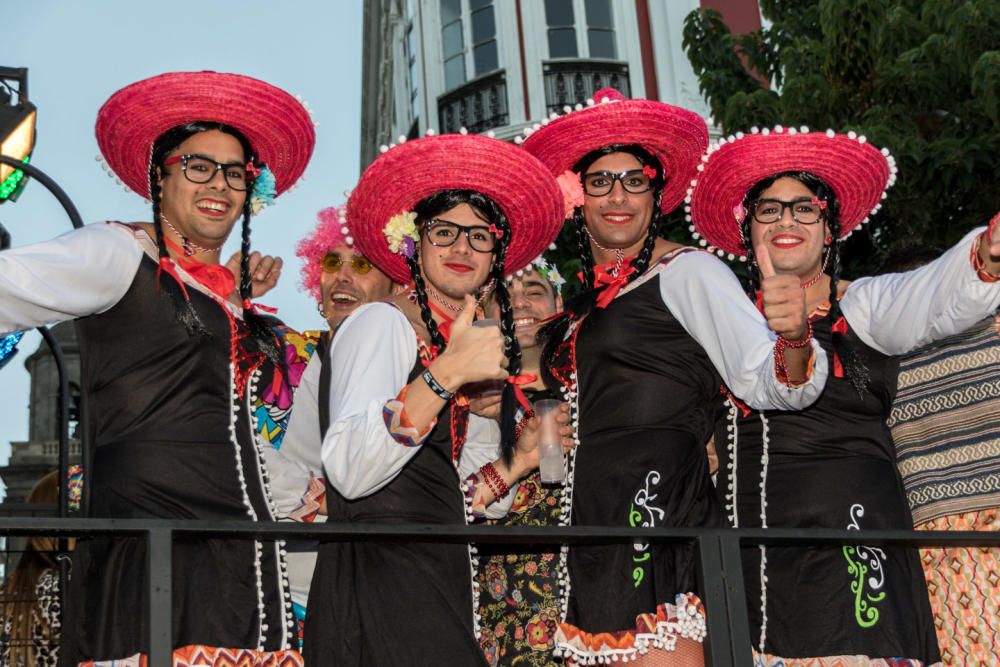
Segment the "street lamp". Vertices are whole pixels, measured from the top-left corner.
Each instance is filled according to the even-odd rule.
[[[28,162],[34,146],[35,138],[36,107],[28,100],[27,75],[27,68],[0,67],[0,154],[24,163]],[[0,164],[0,204],[9,198],[16,199],[24,185],[24,171],[8,164]]]

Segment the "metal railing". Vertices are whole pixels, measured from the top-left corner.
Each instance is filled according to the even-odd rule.
[[[619,62],[594,60],[558,60],[543,63],[543,78],[547,111],[562,114],[566,105],[572,106],[582,104],[598,90],[607,87],[616,89],[626,97],[631,97],[628,64]]]
[[[438,98],[439,127],[441,133],[458,133],[462,127],[473,133],[481,133],[493,128],[507,125],[509,121],[506,75],[504,70],[498,70],[472,80]]]
[[[752,644],[743,580],[741,549],[747,545],[784,546],[834,546],[863,543],[867,546],[938,547],[985,546],[1000,548],[1000,533],[885,530],[784,529],[716,529],[584,527],[524,527],[403,524],[317,524],[222,522],[215,521],[57,518],[47,519],[21,517],[0,519],[0,536],[46,535],[63,537],[99,536],[144,537],[148,542],[150,645],[149,659],[151,667],[171,666],[172,652],[171,602],[174,573],[171,564],[171,545],[175,539],[197,535],[213,538],[279,540],[430,542],[496,544],[590,544],[624,542],[683,542],[694,544],[697,552],[697,583],[707,614],[706,662],[712,667],[742,667],[752,665]]]

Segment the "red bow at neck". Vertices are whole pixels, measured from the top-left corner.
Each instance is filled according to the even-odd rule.
[[[176,253],[176,257],[172,260],[180,266],[199,283],[223,299],[227,299],[235,288],[235,276],[225,267],[218,264],[205,264],[189,258],[185,257],[183,249],[166,236],[164,236],[165,243]],[[161,270],[165,270],[183,286],[177,274],[161,258],[160,265]]]
[[[617,261],[598,265],[594,267],[594,281],[595,287],[602,290],[596,301],[596,306],[603,309],[612,302],[618,293],[628,282],[629,277],[637,271],[631,263],[631,258],[625,258],[618,270],[617,275],[613,275],[610,271],[618,265]]]

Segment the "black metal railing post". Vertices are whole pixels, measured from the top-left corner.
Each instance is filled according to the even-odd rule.
[[[173,532],[170,528],[150,528],[148,532],[147,557],[149,576],[149,655],[150,667],[169,667],[172,663],[173,639],[172,616],[172,554]]]

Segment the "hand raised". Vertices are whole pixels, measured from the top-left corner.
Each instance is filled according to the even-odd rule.
[[[249,256],[248,267],[251,277],[251,298],[259,298],[275,287],[280,277],[283,261],[280,257],[267,256],[255,251]],[[234,276],[237,281],[237,289],[240,279],[240,264],[242,256],[241,252],[235,252],[224,265]]]
[[[446,364],[452,375],[462,384],[484,380],[505,379],[509,376],[506,369],[508,363],[504,350],[504,339],[498,327],[472,327],[476,306],[475,298],[466,295],[464,309],[451,324],[450,341],[438,361]]]
[[[525,425],[515,447],[513,469],[521,477],[539,467],[538,440],[538,433],[541,421],[538,417],[532,417]],[[570,423],[569,405],[563,402],[555,418],[558,425],[559,435],[564,453],[574,448],[573,432]]]
[[[787,340],[796,341],[803,339],[808,333],[805,292],[798,277],[793,275],[778,275],[774,269],[766,245],[760,244],[753,249],[760,269],[761,281],[762,308],[769,328]]]

